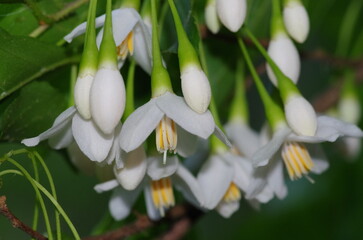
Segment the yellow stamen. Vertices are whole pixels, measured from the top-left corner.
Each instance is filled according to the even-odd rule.
[[[176,147],[177,143],[177,132],[175,122],[166,116],[164,116],[161,120],[156,129],[156,142],[157,150],[162,153],[164,153],[164,164],[166,160],[166,154],[167,150],[175,152]]]
[[[307,176],[307,175],[311,170],[314,165],[314,164],[306,148],[303,144],[294,142],[287,142],[283,144],[282,152],[282,156],[290,178],[291,180],[295,180],[300,178],[304,175]]]
[[[131,31],[127,36],[121,43],[121,44],[117,46],[117,53],[118,57],[122,59],[122,60],[126,59],[126,58],[130,52],[130,55],[133,55],[134,48],[133,41],[133,32]]]
[[[225,194],[223,198],[223,201],[228,203],[231,202],[239,201],[241,198],[241,193],[238,187],[232,182],[231,183]]]
[[[175,201],[172,186],[171,180],[168,176],[167,178],[163,178],[159,180],[151,182],[151,192],[152,198],[154,205],[157,209],[159,209],[161,216],[165,216],[165,210],[175,205]]]

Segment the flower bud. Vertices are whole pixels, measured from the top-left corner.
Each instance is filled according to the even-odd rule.
[[[208,28],[212,33],[217,34],[220,29],[220,25],[217,14],[216,4],[216,0],[209,0],[205,8],[205,21]]]
[[[284,7],[283,14],[283,16],[284,24],[290,36],[296,41],[300,43],[303,43],[306,39],[308,35],[309,31],[309,18],[307,12],[305,8],[300,1],[287,1],[287,2]]]
[[[217,12],[220,20],[226,28],[233,32],[237,32],[241,27],[244,21],[245,20],[247,7],[246,0],[217,0]]]
[[[289,125],[294,132],[299,135],[306,136],[314,136],[316,132],[317,126],[317,119],[315,111],[310,103],[306,99],[299,95],[291,95],[288,99],[284,107],[285,109],[285,113],[286,119]]]
[[[207,110],[210,103],[211,97],[211,90],[210,85],[208,79],[203,71],[197,66],[193,64],[190,64],[182,69],[181,74],[181,83],[183,95],[187,104],[197,113],[203,113]]]
[[[284,74],[288,77],[295,83],[297,83],[300,73],[300,58],[297,50],[294,44],[289,37],[282,33],[275,35],[271,41],[268,48],[268,54]],[[267,72],[268,76],[274,85],[278,86],[276,77],[271,68],[267,63]]]
[[[106,134],[112,133],[114,129],[120,121],[125,107],[125,88],[123,79],[120,73],[117,69],[111,68],[100,68],[97,72],[91,88],[90,103],[92,117],[94,121],[101,130]]]
[[[342,120],[347,122],[350,123],[357,124],[360,118],[361,112],[361,107],[357,98],[350,97],[346,97],[341,99],[338,105],[339,116]]]
[[[80,74],[77,79],[76,82],[74,90],[74,98],[75,104],[79,113],[83,118],[87,120],[91,118],[90,105],[90,92],[93,80],[94,80],[95,73],[87,72],[84,74]]]

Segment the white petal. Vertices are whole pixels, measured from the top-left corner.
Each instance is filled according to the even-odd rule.
[[[216,1],[214,0],[212,1],[208,1],[206,6],[205,9],[205,21],[208,28],[211,32],[215,34],[218,33],[218,32],[220,28],[220,24],[218,19],[216,5]]]
[[[344,143],[345,151],[349,157],[353,160],[357,158],[361,151],[361,140],[360,138],[346,137],[342,139]]]
[[[116,177],[121,186],[127,190],[132,190],[136,188],[140,183],[144,177],[146,172],[147,164],[145,151],[143,146],[140,147],[126,154],[126,158],[124,160],[124,167],[120,169],[114,168],[115,174]]]
[[[233,32],[237,32],[241,27],[244,21],[246,16],[247,6],[246,0],[217,0],[217,12],[220,19],[224,26],[228,28],[229,30]]]
[[[147,173],[153,181],[154,180],[158,180],[162,178],[168,177],[174,174],[177,170],[179,163],[178,157],[176,156],[168,157],[165,164],[164,164],[161,156],[159,157],[149,157],[147,160],[147,165],[148,163],[147,169]]]
[[[285,198],[287,194],[287,188],[285,184],[283,170],[283,160],[279,157],[275,157],[271,162],[269,166],[268,165],[269,170],[267,178],[268,178],[268,183],[269,187],[273,190],[278,198],[281,199]]]
[[[228,136],[241,153],[243,156],[250,157],[255,153],[257,149],[261,146],[259,138],[259,135],[248,126],[243,124],[235,123],[228,123],[225,127],[226,132]]]
[[[91,161],[88,157],[84,155],[82,151],[81,151],[76,143],[76,142],[73,141],[72,144],[69,145],[67,149],[68,154],[72,163],[82,172],[86,174],[91,176],[95,175],[95,162]]]
[[[67,126],[66,126],[60,131],[54,134],[53,136],[49,137],[48,144],[54,149],[62,149],[67,147],[73,143],[74,141],[72,130],[72,122],[70,121],[68,121]]]
[[[23,141],[20,142],[29,147],[35,146],[39,144],[39,142],[49,138],[69,128],[69,124],[71,121],[73,116],[76,112],[76,108],[72,106],[60,114],[55,120],[51,128],[40,134],[39,136],[22,140]]]
[[[253,199],[257,199],[261,202],[265,203],[272,199],[274,196],[274,192],[268,186],[267,178],[269,167],[270,166],[265,166],[261,167],[258,167],[255,171],[253,175],[247,190],[246,190],[245,194],[245,198],[249,200]]]
[[[315,136],[311,137],[305,136],[296,136],[295,134],[291,134],[288,138],[290,140],[304,142],[312,143],[316,143],[326,141],[332,142],[336,141],[338,137],[351,137],[362,138],[363,134],[362,130],[353,124],[347,123],[335,118],[327,116],[317,116],[317,130]]]
[[[119,187],[119,188],[115,189],[112,194],[109,203],[109,209],[111,214],[115,220],[121,220],[125,218],[129,215],[133,205],[140,193],[142,189],[142,188],[137,189],[133,191],[127,191]]]
[[[149,74],[151,74],[152,53],[151,52],[151,31],[147,31],[147,26],[145,26],[141,20],[135,27],[134,30],[134,55],[133,55],[135,60],[140,66],[143,70]]]
[[[220,155],[212,155],[205,163],[199,172],[197,178],[199,184],[204,194],[205,198],[205,202],[204,206],[209,209],[214,209],[223,197],[230,185],[233,179],[234,175],[234,170],[232,166]]]
[[[157,98],[156,104],[167,116],[176,122],[179,126],[183,128],[187,131],[193,134],[205,139],[209,137],[213,133],[215,124],[212,116],[209,110],[201,114],[197,113],[190,108],[189,108],[182,97],[179,97],[171,93],[167,92],[161,96]]]
[[[306,10],[302,4],[298,1],[287,1],[287,3],[285,7],[284,6],[283,15],[284,23],[289,34],[293,39],[300,43],[303,43],[306,39],[309,32],[310,25],[309,22],[309,18]]]
[[[346,122],[356,124],[358,123],[362,113],[361,106],[359,99],[352,97],[345,97],[341,98],[338,104],[338,110],[340,119]]]
[[[112,164],[114,162],[116,163],[116,167],[118,168],[122,168],[124,163],[123,164],[123,159],[124,155],[121,150],[119,141],[120,133],[122,128],[122,124],[120,121],[119,123],[116,127],[114,133],[114,137],[112,145],[108,155],[104,161],[105,162],[108,164]]]
[[[297,83],[300,73],[300,59],[299,54],[294,44],[290,38],[284,34],[280,34],[271,40],[268,49],[268,54],[284,74],[288,77],[295,83]],[[276,87],[278,86],[276,78],[272,70],[267,63],[267,73],[269,78]]]
[[[183,157],[187,157],[192,155],[196,152],[198,137],[195,135],[189,133],[182,128],[177,125],[177,153]]]
[[[238,210],[240,205],[239,202],[240,201],[233,201],[228,203],[226,202],[222,202],[217,205],[216,209],[220,215],[224,217],[224,218],[228,218],[231,217],[232,214]]]
[[[114,135],[112,134],[107,135],[100,131],[96,125],[90,120],[84,120],[80,115],[76,114],[73,119],[72,124],[72,129],[74,138],[82,152],[93,161],[101,162],[105,160],[108,155],[112,145]]]
[[[271,140],[265,145],[260,148],[252,157],[252,161],[254,166],[263,166],[268,164],[270,160],[274,155],[280,148],[281,146],[285,141],[287,137],[291,132],[291,130],[287,127],[282,127],[284,128],[280,128],[277,132],[275,132]]]
[[[194,198],[193,202],[198,202],[200,206],[203,206],[205,201],[203,193],[195,177],[181,164],[179,164],[179,166],[177,170],[175,175],[172,176],[172,180],[173,180],[177,189],[183,193],[183,195],[187,196],[187,198]]]
[[[97,72],[94,79],[91,90],[90,101],[91,111],[92,117],[95,122],[104,133],[109,134],[113,132],[115,128],[119,123],[121,119],[122,115],[124,111],[126,98],[125,97],[125,88],[123,78],[118,70],[105,68],[100,68]]]
[[[208,78],[203,71],[197,65],[191,64],[181,69],[181,85],[184,98],[189,107],[198,113],[204,113],[208,108],[210,103],[211,97],[211,89]]]
[[[70,33],[64,37],[64,40],[70,43],[74,38],[80,35],[85,33],[86,31],[87,22],[85,22],[79,25],[70,32],[72,33]],[[105,14],[103,14],[95,19],[95,22],[96,28],[100,27],[104,25],[105,18]]]
[[[135,149],[141,145],[156,127],[162,118],[164,114],[155,104],[156,98],[149,100],[149,102],[138,108],[128,117],[124,123],[121,131],[120,140],[120,144],[121,148],[127,152],[131,151]]]
[[[232,144],[231,143],[227,137],[223,132],[218,126],[215,126],[214,133],[215,136],[219,139],[227,146],[230,148],[232,148]]]
[[[119,186],[119,183],[115,180],[111,180],[109,181],[108,181],[98,184],[94,187],[94,190],[98,193],[100,193],[112,190],[113,189],[114,189]]]
[[[162,217],[160,214],[159,210],[155,208],[151,195],[151,188],[150,184],[147,184],[144,189],[144,195],[147,211],[149,218],[155,221],[160,219]]]
[[[74,89],[74,98],[75,104],[80,115],[85,119],[90,119],[91,117],[90,102],[90,92],[91,88],[94,78],[94,74],[83,74],[85,75],[78,76]]]
[[[316,174],[320,174],[328,169],[329,165],[329,163],[327,160],[327,158],[320,144],[314,144],[312,145],[308,145],[306,146],[309,153],[311,157],[314,164],[313,169],[312,167],[311,171]]]
[[[127,36],[133,29],[136,24],[139,20],[135,16],[133,12],[135,10],[131,8],[119,8],[121,9],[113,10],[112,13],[112,27],[113,35],[116,45],[117,46],[118,46],[124,41]],[[96,39],[98,47],[100,46],[102,40],[103,32],[103,27],[100,32],[97,35],[97,39]]]
[[[235,171],[235,173],[233,181],[239,188],[245,192],[246,192],[248,188],[250,183],[250,179],[252,178],[252,174],[254,169],[250,160],[236,155],[232,155],[231,158]]]
[[[289,97],[287,101],[284,103],[284,107],[286,119],[287,122],[293,131],[299,135],[308,136],[314,136],[316,132],[317,128],[317,119],[315,111],[310,103],[303,97],[299,95],[294,95]]]

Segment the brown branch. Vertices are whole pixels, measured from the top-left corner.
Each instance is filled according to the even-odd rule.
[[[35,231],[25,224],[15,216],[13,214],[8,208],[6,202],[6,196],[0,196],[0,213],[8,219],[11,223],[14,228],[17,228],[21,230],[30,236],[36,239],[41,240],[46,240],[47,238],[41,234]]]

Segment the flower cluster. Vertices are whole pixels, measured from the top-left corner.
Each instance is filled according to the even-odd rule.
[[[247,28],[243,27],[243,33],[250,38],[268,62],[267,73],[274,86],[278,89],[277,101],[271,97],[256,72],[242,38],[238,38],[244,61],[248,67],[263,103],[268,124],[258,133],[249,126],[248,106],[245,98],[244,62],[237,66],[235,91],[228,120],[224,126],[227,136],[223,132],[214,101],[201,44],[199,55],[187,35],[173,0],[168,1],[175,25],[178,43],[177,54],[179,59],[181,96],[176,95],[168,70],[168,63],[163,58],[159,47],[157,13],[157,8],[154,0],[141,18],[136,6],[127,6],[111,11],[111,0],[107,1],[106,14],[95,18],[97,1],[91,0],[87,22],[81,24],[63,38],[68,42],[85,33],[85,45],[73,95],[75,104],[59,115],[52,127],[36,137],[25,139],[21,142],[28,146],[34,146],[47,139],[54,149],[67,148],[71,158],[75,165],[84,171],[97,174],[102,181],[94,187],[97,192],[113,191],[109,204],[110,212],[117,221],[128,216],[136,199],[143,190],[148,216],[154,220],[163,217],[168,209],[176,204],[174,189],[178,189],[189,203],[203,210],[216,210],[224,217],[230,217],[239,207],[241,199],[245,199],[251,206],[258,208],[261,203],[266,203],[275,197],[282,199],[287,195],[284,174],[284,165],[290,180],[296,180],[304,177],[313,182],[310,173],[321,173],[327,169],[329,164],[319,143],[336,141],[340,137],[363,138],[363,132],[355,125],[359,116],[347,123],[335,118],[317,114],[312,106],[302,95],[296,84],[300,73],[300,61],[298,52],[288,34],[299,43],[305,42],[309,28],[309,20],[305,9],[299,0],[285,0],[282,16],[280,1],[273,1],[272,36],[267,52]],[[206,24],[214,34],[219,31],[219,21],[233,33],[241,29],[247,13],[246,0],[208,0],[206,7]],[[151,94],[150,100],[134,109],[134,78],[135,62],[150,76]],[[342,102],[342,117],[357,111],[349,93],[348,101]],[[129,66],[126,88],[120,69]],[[96,35],[96,28],[101,28],[100,32]],[[124,64],[129,58],[131,64]],[[209,142],[209,146],[205,148],[205,142]],[[208,154],[200,155],[205,150]]]

